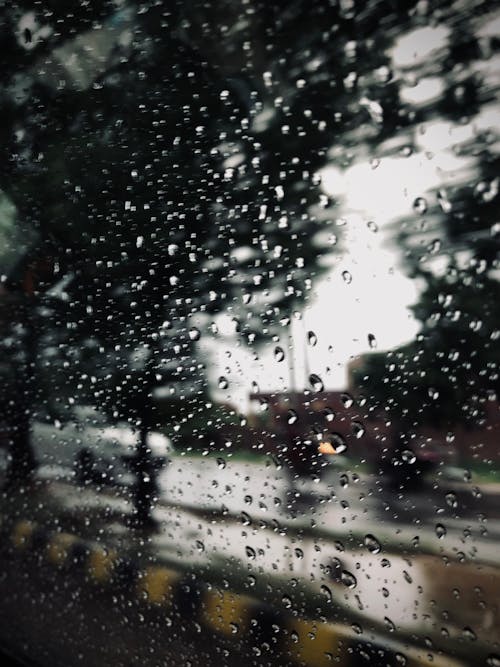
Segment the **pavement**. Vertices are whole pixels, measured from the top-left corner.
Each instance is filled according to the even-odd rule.
[[[266,664],[265,652],[255,656],[259,643],[273,647],[275,664],[323,665],[338,659],[340,664],[380,664],[395,664],[422,665],[494,664],[491,657],[500,652],[498,645],[500,583],[496,543],[500,530],[497,520],[484,516],[473,521],[460,515],[460,493],[473,497],[468,488],[456,489],[454,502],[444,502],[446,520],[436,512],[436,497],[405,499],[405,521],[398,521],[397,503],[373,490],[376,480],[354,474],[334,480],[286,489],[279,471],[269,470],[259,477],[247,466],[191,461],[176,461],[160,484],[169,484],[169,492],[161,494],[155,512],[157,531],[130,529],[131,506],[125,489],[109,489],[99,492],[93,487],[79,487],[63,476],[41,479],[29,491],[3,499],[1,506],[3,546],[1,557],[6,571],[25,570],[31,582],[36,572],[49,570],[30,598],[57,596],[68,586],[77,588],[79,600],[90,589],[102,592],[104,608],[126,592],[127,601],[144,615],[165,611],[175,626],[189,625],[196,634],[211,637],[214,646],[231,645],[225,664],[230,665],[232,652],[249,655],[250,664]],[[1,590],[4,610],[15,596],[4,579]],[[84,618],[96,613],[88,600],[79,611]],[[222,650],[204,664],[221,664]],[[432,524],[418,508],[422,502],[433,519]],[[43,590],[50,577],[58,583],[48,591]]]

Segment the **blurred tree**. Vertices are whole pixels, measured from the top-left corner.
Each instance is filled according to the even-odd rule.
[[[455,28],[432,63],[425,62],[426,72],[413,72],[425,78],[432,66],[432,73],[442,72],[441,94],[426,105],[421,103],[414,115],[420,124],[415,129],[422,130],[425,122],[443,122],[443,129],[471,126],[470,136],[452,146],[453,154],[462,161],[453,182],[444,184],[437,182],[435,188],[415,200],[412,215],[397,221],[390,228],[397,245],[403,253],[403,265],[408,275],[417,280],[421,287],[419,301],[411,308],[421,327],[416,340],[389,352],[366,355],[365,364],[354,372],[356,385],[367,396],[371,408],[384,411],[399,433],[393,444],[400,459],[402,450],[411,448],[415,435],[422,426],[429,425],[451,432],[457,424],[476,426],[482,423],[487,401],[499,399],[500,323],[497,305],[500,294],[499,280],[498,171],[499,158],[496,137],[491,131],[481,129],[481,115],[495,109],[498,80],[492,77],[499,40],[489,36],[484,28],[494,15],[449,11],[446,24]]]

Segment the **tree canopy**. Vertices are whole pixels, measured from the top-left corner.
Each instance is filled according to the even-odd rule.
[[[19,7],[6,25],[16,43],[5,71],[10,74],[2,102],[8,119],[1,137],[12,158],[2,167],[1,186],[16,206],[19,217],[30,222],[39,235],[39,253],[53,258],[53,283],[65,284],[51,319],[36,319],[48,346],[53,371],[46,385],[60,403],[69,395],[75,403],[89,395],[116,415],[125,415],[157,386],[176,379],[205,390],[203,367],[194,357],[198,334],[192,322],[194,316],[210,324],[213,315],[224,310],[236,317],[241,335],[251,344],[276,333],[306,296],[314,278],[325,269],[321,258],[331,253],[336,236],[335,205],[323,192],[318,172],[331,159],[346,165],[357,142],[392,134],[408,120],[392,104],[395,87],[387,74],[386,34],[377,25],[388,8],[385,24],[390,30],[406,18],[414,3],[404,3],[396,10],[385,3],[366,8],[323,1],[311,7],[308,2],[257,4],[248,11],[245,3],[178,4],[126,3],[115,11],[109,3],[71,8],[71,21],[64,23],[67,6],[57,2],[48,10],[30,12]],[[54,28],[60,19],[64,25],[60,34]]]

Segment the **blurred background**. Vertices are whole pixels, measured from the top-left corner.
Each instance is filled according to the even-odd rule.
[[[20,0],[1,6],[0,92],[2,161],[0,165],[0,561],[0,649],[27,665],[283,665],[500,665],[500,575],[499,318],[500,3],[483,1],[231,0],[50,2],[34,4]]]

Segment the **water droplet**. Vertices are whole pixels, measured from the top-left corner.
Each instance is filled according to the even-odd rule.
[[[297,547],[294,551],[295,555],[298,559],[303,559],[304,555],[304,554],[303,550]]]
[[[346,587],[350,589],[354,589],[357,585],[357,580],[355,576],[350,572],[346,570],[342,570],[341,575],[341,581]]]
[[[378,227],[376,223],[373,221],[368,221],[367,224],[368,229],[373,232],[377,232],[378,231]]]
[[[307,336],[307,341],[310,346],[313,347],[317,344],[317,338],[316,334],[312,331],[308,331]]]
[[[199,329],[195,327],[192,327],[189,331],[189,336],[190,340],[194,341],[198,341],[200,338],[201,334]]]
[[[229,385],[229,383],[227,379],[223,376],[219,377],[218,386],[221,389],[227,389]]]
[[[292,607],[292,600],[289,596],[285,595],[283,595],[282,600],[283,605],[288,609]]]
[[[251,495],[245,495],[244,500],[245,503],[247,504],[251,504],[253,501],[253,499]]]
[[[334,411],[330,408],[326,407],[322,412],[322,413],[327,421],[331,422],[332,421],[335,419],[335,415]]]
[[[250,515],[245,512],[241,512],[240,518],[243,525],[247,526],[251,525],[252,521]]]
[[[355,437],[358,439],[362,438],[362,437],[365,433],[365,428],[363,424],[361,422],[357,421],[353,421],[351,425],[352,431]]]
[[[203,542],[199,540],[197,540],[195,544],[196,544],[196,547],[199,553],[203,553],[205,550],[205,546]]]
[[[469,627],[467,626],[463,628],[462,632],[463,636],[469,640],[473,641],[477,640],[477,636],[476,633]]]
[[[285,352],[284,351],[281,347],[277,346],[274,351],[274,356],[276,361],[280,362],[284,360],[285,356]]]
[[[487,203],[491,202],[498,194],[499,190],[499,185],[500,183],[498,178],[496,178],[490,182],[482,181],[478,183],[474,190],[474,194]]]
[[[337,454],[341,454],[347,450],[347,445],[346,441],[340,433],[335,433],[330,434],[331,443],[335,450]]]
[[[347,284],[350,284],[352,281],[352,276],[351,274],[348,270],[344,270],[342,273],[342,277],[343,281]]]
[[[406,449],[401,453],[401,457],[404,462],[410,464],[414,464],[416,461],[416,456],[412,450]]]
[[[332,593],[329,587],[325,585],[321,585],[320,587],[320,591],[327,599],[330,603],[332,601],[333,597]]]
[[[434,239],[427,247],[428,252],[431,254],[438,254],[441,248],[441,241],[438,239]]]
[[[256,557],[256,552],[252,547],[248,546],[246,546],[245,549],[246,554],[249,559],[254,560]]]
[[[220,469],[224,469],[226,466],[226,461],[221,457],[220,457],[216,459],[217,465]]]
[[[457,497],[455,493],[453,492],[448,492],[445,496],[445,498],[446,502],[449,507],[455,508],[458,506]]]
[[[396,627],[394,623],[390,618],[386,617],[384,617],[384,622],[389,632],[394,632],[396,631]]]
[[[179,248],[180,247],[176,244],[169,244],[167,247],[167,252],[169,256],[173,256],[178,252]]]
[[[444,525],[440,523],[437,523],[435,527],[435,532],[438,538],[441,539],[445,537],[447,533],[447,531]]]
[[[449,213],[452,209],[452,205],[448,198],[446,191],[443,189],[438,190],[437,198],[438,202],[441,208],[444,213]]]
[[[420,214],[422,215],[426,213],[427,209],[427,202],[425,198],[421,197],[417,197],[414,201],[413,204],[413,208],[415,212]]]
[[[375,336],[371,333],[369,333],[368,336],[368,344],[371,349],[375,349],[377,346],[377,342]]]
[[[371,534],[367,534],[364,539],[364,544],[369,551],[374,554],[378,554],[381,550],[381,546],[379,542],[375,537],[375,536]]]
[[[500,667],[500,656],[496,654],[490,654],[487,659],[487,663],[488,667]]]
[[[309,377],[309,382],[312,387],[315,391],[320,392],[324,390],[324,386],[323,382],[320,377],[316,374],[311,374]]]
[[[289,424],[293,424],[297,422],[298,418],[298,416],[296,411],[292,409],[290,409],[287,414],[287,423]]]
[[[352,396],[348,393],[347,392],[343,392],[340,397],[344,406],[344,407],[349,408],[354,404],[354,400]]]

